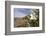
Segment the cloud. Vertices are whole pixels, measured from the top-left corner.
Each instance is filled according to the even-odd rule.
[[[14,8],[14,16],[17,17],[21,17],[31,14],[31,9],[27,8]]]

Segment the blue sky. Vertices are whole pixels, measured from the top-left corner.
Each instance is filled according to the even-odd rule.
[[[14,8],[14,17],[21,17],[31,14],[31,9],[27,8]]]

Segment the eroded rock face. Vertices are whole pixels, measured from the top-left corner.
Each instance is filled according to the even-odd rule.
[[[18,19],[15,21],[16,27],[26,27],[26,25],[28,21],[29,20],[26,20],[22,18],[19,20]]]
[[[18,27],[28,27],[28,18],[30,17],[24,16],[26,17],[18,18],[15,20],[14,21],[15,26]]]
[[[24,27],[27,23],[27,20],[25,20],[21,18],[20,20],[16,20],[15,24],[16,22],[16,26],[20,27]]]

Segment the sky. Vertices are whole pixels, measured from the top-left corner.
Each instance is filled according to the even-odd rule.
[[[28,15],[31,14],[31,9],[27,8],[14,8],[14,17],[23,17]]]

